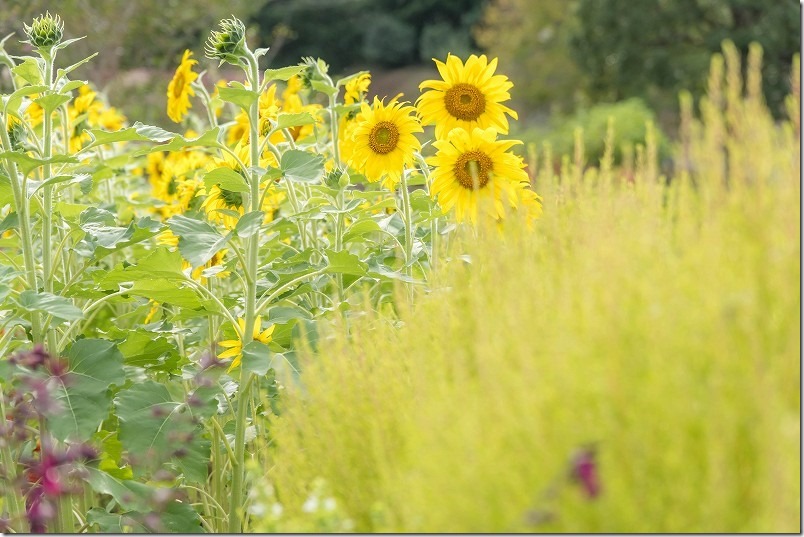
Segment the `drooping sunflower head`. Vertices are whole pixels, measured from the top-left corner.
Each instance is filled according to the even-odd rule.
[[[246,53],[245,26],[243,22],[234,16],[229,19],[224,19],[219,22],[220,31],[212,31],[205,44],[205,53],[208,59],[217,59],[222,63],[227,62],[235,65],[239,65],[243,64]]]
[[[471,55],[465,64],[456,56],[448,55],[446,63],[433,59],[443,80],[427,80],[421,83],[419,88],[424,91],[417,101],[417,107],[423,125],[435,124],[436,138],[442,139],[454,128],[463,128],[470,131],[476,127],[483,129],[492,127],[502,134],[507,134],[509,126],[506,114],[517,120],[516,112],[500,103],[510,99],[509,90],[513,85],[505,75],[494,75],[497,65],[497,58],[489,62],[485,55]]]
[[[197,64],[197,61],[190,58],[192,51],[185,50],[182,60],[173,77],[168,86],[167,95],[168,99],[167,104],[167,113],[171,120],[177,123],[180,123],[191,107],[190,97],[196,95],[190,84],[197,79],[198,74],[192,71],[193,65]]]
[[[393,99],[386,105],[375,96],[373,106],[363,103],[360,114],[356,119],[357,124],[353,131],[350,165],[365,174],[369,181],[377,181],[386,177],[395,184],[400,181],[403,168],[412,164],[415,152],[421,150],[421,145],[415,134],[423,130],[414,113],[414,107]]]
[[[470,132],[463,129],[452,129],[444,139],[433,142],[438,154],[428,158],[428,163],[434,166],[431,193],[445,212],[455,208],[457,221],[469,220],[473,224],[477,223],[479,211],[494,218],[502,218],[505,213],[505,205],[516,207],[518,202],[516,186],[528,180],[522,159],[509,151],[514,146],[522,142],[515,140],[497,140],[497,133],[494,128],[484,129],[476,128]]]

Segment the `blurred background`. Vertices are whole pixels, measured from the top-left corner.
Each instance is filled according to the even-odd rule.
[[[512,106],[521,117],[512,134],[539,145],[548,140],[557,154],[571,151],[574,128],[583,126],[591,159],[601,150],[607,117],[615,117],[618,143],[644,139],[645,119],[654,119],[664,136],[673,137],[678,124],[678,92],[684,88],[697,98],[704,92],[711,55],[720,51],[723,40],[731,39],[744,55],[753,40],[764,47],[764,92],[773,114],[781,114],[784,96],[789,92],[791,60],[801,47],[800,5],[797,0],[230,0],[226,2],[173,0],[1,0],[0,5],[0,35],[22,35],[22,25],[48,9],[64,18],[67,37],[88,36],[66,52],[65,64],[97,51],[101,54],[78,73],[93,82],[132,119],[170,127],[165,111],[165,90],[184,49],[192,50],[213,83],[220,76],[213,62],[203,59],[203,42],[220,19],[233,14],[247,22],[250,46],[271,48],[262,67],[279,67],[298,63],[303,56],[322,57],[336,76],[370,68],[372,75],[371,93],[383,96],[403,92],[408,100],[415,101],[421,80],[438,77],[432,58],[444,59],[449,51],[465,59],[470,53],[483,53],[499,58],[499,71],[514,81]],[[5,47],[13,53],[25,50],[13,39]]]

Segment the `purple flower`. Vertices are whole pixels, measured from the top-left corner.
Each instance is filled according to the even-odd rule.
[[[572,461],[570,478],[580,485],[588,498],[595,498],[601,493],[601,488],[596,457],[596,451],[594,447],[590,446],[581,449],[575,456]]]

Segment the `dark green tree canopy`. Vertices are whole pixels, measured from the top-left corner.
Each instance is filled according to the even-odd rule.
[[[784,79],[789,76],[792,57],[800,48],[800,4],[795,0],[579,0],[577,10],[578,26],[571,40],[572,55],[588,79],[588,90],[593,98],[611,100],[650,94],[674,95],[679,89],[690,89],[698,93],[703,91],[711,54],[720,51],[723,40],[731,39],[743,54],[747,53],[749,43],[756,41],[764,48],[763,78],[765,95],[772,110],[776,113],[790,88]]]

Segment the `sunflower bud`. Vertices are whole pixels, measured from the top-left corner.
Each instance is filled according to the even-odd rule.
[[[45,49],[49,49],[61,42],[63,35],[64,23],[58,15],[53,16],[48,12],[35,18],[30,26],[24,23],[24,29],[30,43],[38,48]]]
[[[233,16],[231,19],[224,19],[219,22],[220,31],[212,31],[206,42],[205,49],[206,57],[210,59],[219,59],[221,63],[226,62],[236,65],[242,65],[245,56],[247,52],[245,38],[245,27],[242,21]]]

